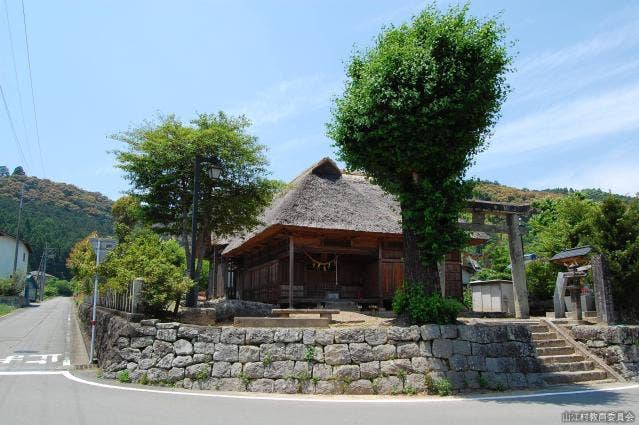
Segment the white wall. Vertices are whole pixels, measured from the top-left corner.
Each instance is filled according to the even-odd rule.
[[[0,278],[7,278],[13,273],[13,267],[15,248],[15,238],[5,235],[0,235]],[[28,268],[29,252],[25,244],[21,241],[18,248],[18,253],[17,270],[26,274]]]

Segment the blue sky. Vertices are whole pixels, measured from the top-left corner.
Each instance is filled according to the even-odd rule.
[[[324,135],[332,98],[340,93],[344,79],[344,64],[354,46],[367,47],[382,25],[403,23],[425,6],[426,2],[393,0],[291,1],[43,1],[25,0],[34,88],[44,165],[40,164],[32,111],[20,0],[6,0],[16,59],[17,82],[14,73],[4,6],[0,3],[0,78],[27,162],[21,159],[4,110],[0,116],[0,165],[25,165],[29,174],[66,182],[116,198],[128,187],[107,150],[120,147],[107,136],[136,125],[160,112],[173,112],[186,121],[199,112],[225,111],[246,114],[253,122],[252,132],[267,146],[273,176],[287,181],[320,157],[334,155],[330,140]],[[630,195],[639,191],[639,3],[631,1],[473,1],[471,11],[480,18],[501,12],[511,40],[516,41],[516,72],[508,77],[513,90],[504,107],[489,148],[479,155],[470,175],[520,187],[596,187]],[[17,90],[22,94],[24,125]]]

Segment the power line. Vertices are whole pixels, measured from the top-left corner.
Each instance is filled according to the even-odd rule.
[[[2,85],[0,83],[0,93],[10,126],[15,141],[18,149],[19,154],[26,167],[27,162],[19,139],[16,132],[13,120],[11,116],[10,112]]]
[[[40,162],[43,172],[45,178],[46,174],[42,153],[37,116],[35,100],[33,84],[32,79],[32,70],[30,57],[30,53],[26,20],[26,16],[24,4],[24,0],[21,0],[25,40],[26,49],[28,65],[28,70],[32,102],[37,142],[39,154]]]
[[[8,5],[7,0],[4,0],[5,13],[10,49],[13,62],[13,68],[16,87],[19,103],[21,117],[24,134],[24,141],[26,145],[29,156],[32,159],[31,153],[29,147],[28,134],[25,117],[22,96],[18,74],[17,69],[17,62],[15,54],[13,38],[11,28],[10,18]]]

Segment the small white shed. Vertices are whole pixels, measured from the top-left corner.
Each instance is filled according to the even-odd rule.
[[[497,312],[509,314],[515,314],[513,286],[513,282],[508,280],[488,280],[486,281],[475,281],[470,283],[472,290],[472,307],[474,312]]]

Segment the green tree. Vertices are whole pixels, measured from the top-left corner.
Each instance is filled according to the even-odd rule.
[[[66,264],[73,275],[73,282],[76,288],[76,292],[84,294],[90,294],[93,290],[93,285],[92,281],[96,272],[96,257],[90,242],[90,239],[98,236],[96,232],[93,232],[77,243],[73,246],[67,258]]]
[[[133,230],[140,222],[142,218],[142,211],[138,199],[133,196],[125,195],[114,202],[112,208],[112,214],[114,225],[114,231],[119,241],[123,241]]]
[[[153,228],[165,233],[178,236],[188,256],[190,252],[188,244],[188,236],[190,232],[190,212],[192,203],[194,158],[198,155],[204,158],[216,158],[223,172],[219,181],[212,181],[204,172],[201,178],[201,195],[198,219],[198,252],[196,258],[205,256],[211,232],[222,238],[258,225],[258,215],[270,202],[274,193],[281,186],[276,182],[267,178],[267,160],[264,153],[264,146],[258,143],[256,137],[246,133],[250,123],[245,117],[231,117],[221,112],[217,114],[200,114],[186,126],[173,115],[160,117],[157,122],[148,122],[138,128],[113,136],[115,140],[125,143],[127,149],[115,151],[118,167],[124,170],[133,187],[131,193],[141,202],[144,221],[155,224]]]
[[[332,121],[328,126],[328,134],[334,141],[341,159],[352,169],[363,170],[387,191],[397,196],[400,202],[405,246],[405,276],[407,281],[425,282],[428,294],[438,290],[436,264],[447,252],[463,247],[468,236],[458,228],[458,218],[471,192],[471,185],[463,178],[476,153],[481,150],[498,117],[498,112],[508,90],[505,77],[510,61],[504,39],[506,30],[495,18],[482,21],[468,15],[468,7],[450,9],[444,14],[430,6],[408,24],[384,29],[370,49],[354,53],[347,68],[347,81],[344,94],[336,100]]]
[[[158,235],[147,228],[140,228],[135,230],[110,253],[105,262],[100,267],[100,275],[106,277],[106,282],[101,288],[106,289],[111,289],[117,292],[123,292],[134,279],[141,278],[144,282],[142,289],[142,298],[150,314],[163,314],[172,302],[178,303],[182,295],[192,286],[193,282],[185,276],[185,258],[184,251],[174,239],[162,240]]]
[[[639,273],[639,200],[636,198],[627,204],[617,197],[609,196],[602,201],[600,209],[595,215],[593,221],[594,234],[593,244],[599,252],[605,255],[609,270],[609,277],[612,287],[615,309],[619,314],[622,321],[639,321]]]
[[[17,166],[13,171],[12,175],[17,176],[26,176],[26,174],[22,166]]]
[[[4,166],[0,166],[0,177],[7,177],[10,175],[8,167]]]

